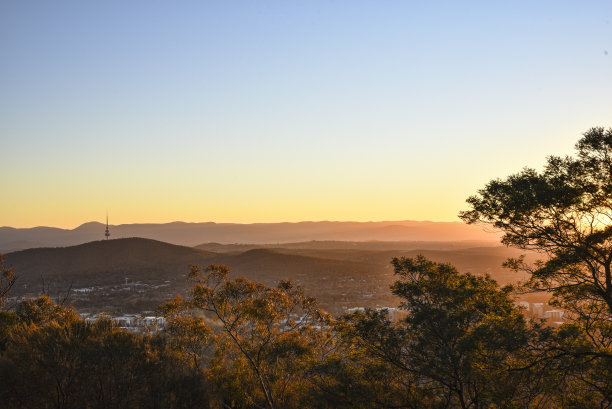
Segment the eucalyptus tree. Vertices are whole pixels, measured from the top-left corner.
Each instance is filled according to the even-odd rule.
[[[317,339],[322,336],[329,318],[327,314],[317,309],[314,298],[305,296],[300,288],[287,281],[281,281],[275,289],[242,277],[229,279],[230,270],[225,266],[211,265],[203,269],[192,265],[189,277],[195,282],[188,299],[179,299],[165,308],[178,312],[186,311],[207,319],[214,334],[215,350],[208,365],[208,372],[212,382],[216,383],[222,402],[225,406],[279,408],[299,407],[299,400],[308,386],[305,377],[305,370],[317,352]]]
[[[583,389],[575,395],[581,398],[574,400],[577,407],[594,405],[612,408],[612,304],[612,128],[595,127],[588,130],[575,145],[575,156],[549,156],[542,172],[527,168],[504,179],[493,179],[475,195],[467,199],[470,209],[459,214],[466,223],[479,223],[492,226],[503,232],[502,242],[507,245],[539,253],[542,259],[530,266],[523,257],[507,260],[506,266],[529,273],[529,278],[524,284],[527,291],[546,291],[552,294],[551,303],[566,310],[571,321],[552,333],[552,338],[540,345],[541,364],[557,371],[559,379],[573,382],[567,390],[575,390],[578,386]],[[575,403],[565,402],[563,407],[570,407]]]
[[[534,266],[529,266],[521,259],[510,260],[508,265],[529,272],[531,277],[527,284],[533,290],[550,291],[563,306],[587,320],[609,320],[612,316],[612,128],[591,128],[576,144],[576,156],[549,156],[542,172],[527,168],[503,180],[497,179],[491,181],[475,195],[467,199],[470,209],[459,214],[466,223],[481,223],[490,225],[504,233],[502,240],[504,244],[540,253],[544,259]]]
[[[396,394],[386,394],[385,399],[392,398],[393,405],[383,407],[471,408],[514,407],[537,407],[536,400],[538,393],[531,388],[530,371],[513,372],[513,365],[524,360],[530,333],[526,322],[520,311],[514,306],[509,287],[500,288],[494,280],[469,274],[461,274],[452,265],[433,262],[419,255],[415,258],[395,258],[393,263],[398,280],[392,285],[392,292],[401,299],[400,308],[405,311],[405,317],[396,322],[389,321],[384,312],[369,310],[346,317],[345,335],[367,351],[367,355],[387,364],[395,373],[390,384],[404,389],[403,398]]]

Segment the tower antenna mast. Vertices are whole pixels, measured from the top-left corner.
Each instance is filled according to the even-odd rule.
[[[106,240],[108,240],[110,236],[110,234],[108,222],[108,213],[107,211],[106,220],[106,225],[105,234]]]

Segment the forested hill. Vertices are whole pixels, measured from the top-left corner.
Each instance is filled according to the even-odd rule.
[[[125,302],[118,292],[115,301],[108,301],[109,291],[120,291],[126,280],[141,285],[142,293],[138,302],[143,309],[150,309],[165,300],[185,291],[190,285],[186,279],[190,264],[205,266],[212,264],[223,264],[230,267],[233,276],[242,276],[273,286],[280,280],[290,279],[303,286],[308,293],[316,297],[327,310],[338,311],[343,307],[389,305],[396,305],[388,286],[395,280],[390,263],[393,257],[405,256],[410,257],[421,254],[440,262],[452,262],[463,271],[477,273],[488,273],[503,283],[516,280],[517,276],[500,266],[507,257],[519,255],[517,251],[502,247],[455,248],[451,243],[441,244],[442,249],[410,247],[391,249],[394,244],[388,243],[386,248],[379,242],[373,242],[370,249],[365,243],[343,243],[335,242],[327,248],[319,248],[321,243],[302,244],[292,243],[286,249],[279,245],[272,247],[245,245],[245,252],[234,246],[212,246],[224,251],[215,252],[170,244],[144,238],[128,238],[93,242],[71,247],[28,249],[7,254],[7,266],[14,268],[19,280],[13,290],[14,295],[36,294],[43,289],[43,282],[49,287],[48,292],[55,294],[66,292],[68,288],[97,287],[97,301],[91,297],[80,305],[110,305],[119,310]]]
[[[76,281],[84,285],[112,282],[123,279],[126,274],[139,279],[164,279],[178,271],[187,272],[188,264],[202,264],[213,258],[215,253],[188,247],[180,246],[143,238],[128,238],[124,239],[97,241],[70,247],[46,248],[36,248],[9,253],[6,257],[7,265],[14,268],[18,275],[20,284],[29,284],[41,279],[70,282]]]

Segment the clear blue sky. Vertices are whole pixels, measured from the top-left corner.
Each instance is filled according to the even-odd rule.
[[[526,166],[539,167],[547,154],[569,154],[578,137],[591,126],[612,126],[612,1],[491,2],[329,1],[175,1],[5,1],[0,2],[0,169],[2,184],[0,225],[23,226],[45,225],[73,227],[90,220],[103,220],[107,208],[114,222],[214,221],[381,220],[385,219],[454,220],[466,197],[492,178],[505,176]]]

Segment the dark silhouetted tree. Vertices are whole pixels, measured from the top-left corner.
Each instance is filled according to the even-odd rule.
[[[550,156],[542,172],[526,169],[503,180],[492,180],[474,196],[467,199],[470,209],[459,214],[466,223],[481,223],[493,226],[504,233],[502,242],[507,245],[540,253],[544,258],[531,266],[524,262],[524,258],[511,259],[505,264],[514,269],[528,272],[531,276],[524,286],[529,290],[552,292],[552,303],[568,311],[573,323],[562,326],[546,343],[539,346],[549,368],[556,368],[559,379],[572,380],[573,384],[567,389],[576,391],[576,385],[581,385],[582,389],[573,396],[583,396],[564,403],[564,407],[588,407],[593,406],[612,407],[611,368],[612,362],[612,128],[606,129],[599,127],[588,130],[576,144],[576,155],[563,157]]]
[[[511,372],[512,364],[521,360],[529,339],[529,331],[521,312],[513,306],[509,287],[500,289],[496,282],[487,277],[479,277],[469,274],[460,274],[452,265],[435,263],[420,256],[416,258],[401,258],[393,260],[395,272],[400,278],[392,286],[393,293],[402,299],[400,307],[406,311],[407,316],[396,323],[391,322],[383,312],[368,310],[344,318],[343,336],[352,338],[354,343],[367,351],[367,355],[387,364],[396,372],[389,385],[403,385],[403,398],[399,393],[386,395],[395,401],[387,406],[404,407],[457,408],[525,407],[533,402],[534,394],[530,387],[529,373]]]
[[[491,225],[505,233],[501,242],[508,245],[541,253],[548,257],[534,267],[527,266],[520,260],[513,260],[508,265],[527,270],[531,275],[528,285],[532,289],[552,292],[565,308],[588,319],[596,318],[606,320],[612,316],[612,129],[592,128],[576,143],[577,157],[549,157],[542,173],[528,168],[503,180],[492,180],[474,196],[467,199],[471,209],[460,213],[460,217],[468,223],[482,223]]]

